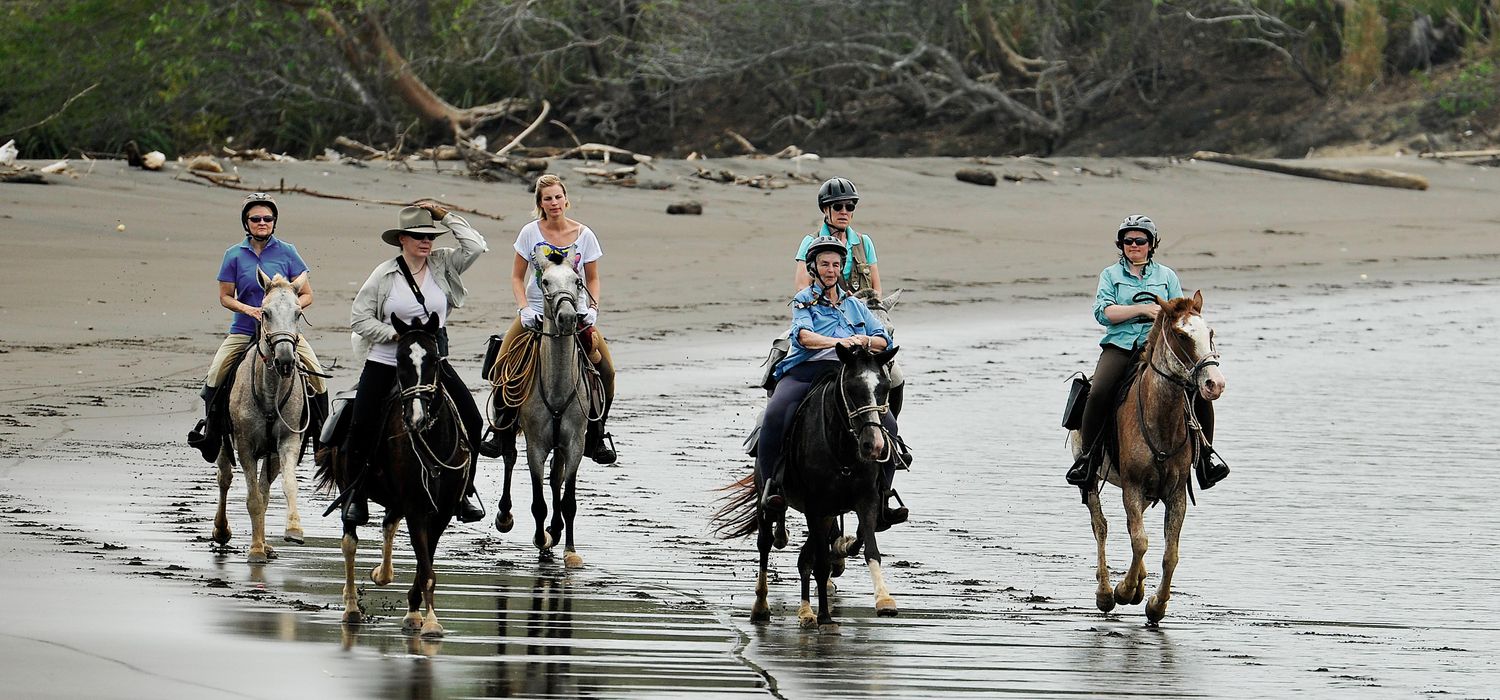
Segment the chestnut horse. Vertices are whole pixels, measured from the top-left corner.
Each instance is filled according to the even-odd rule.
[[[1160,585],[1146,604],[1148,624],[1155,625],[1165,616],[1178,556],[1178,543],[1187,506],[1194,463],[1202,450],[1211,449],[1192,410],[1194,391],[1211,401],[1219,398],[1225,387],[1211,330],[1202,315],[1203,298],[1200,290],[1191,297],[1166,300],[1143,293],[1161,307],[1137,362],[1137,373],[1115,413],[1117,449],[1107,455],[1086,495],[1097,546],[1096,605],[1102,611],[1109,612],[1117,604],[1137,605],[1144,597],[1146,570],[1144,559],[1148,543],[1142,512],[1159,501],[1165,506],[1165,544]],[[1131,565],[1118,585],[1111,590],[1105,548],[1108,527],[1099,502],[1099,479],[1121,488],[1133,555]],[[1084,449],[1076,431],[1071,435],[1075,457]]]

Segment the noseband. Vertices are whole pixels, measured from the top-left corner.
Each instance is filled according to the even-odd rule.
[[[851,404],[845,391],[846,365],[841,365],[838,378],[840,399],[846,411],[846,429],[857,441],[859,432],[866,428],[873,428],[882,432],[886,433],[880,417],[889,411],[889,404],[873,404],[850,408]],[[881,462],[889,458],[891,447],[891,438],[887,433],[885,437],[886,453],[875,461]]]
[[[578,297],[567,290],[559,290],[543,296],[545,300],[552,309],[554,314],[562,300],[568,301],[572,306],[576,314],[578,310]],[[571,328],[551,332],[539,331],[543,336],[558,337],[577,336],[579,332],[578,324],[574,323]],[[557,319],[553,317],[553,325],[557,326]]]
[[[1162,328],[1162,342],[1166,346],[1167,354],[1176,365],[1169,371],[1165,371],[1158,366],[1155,359],[1157,353],[1153,353],[1151,368],[1160,375],[1185,390],[1196,389],[1199,375],[1210,366],[1220,366],[1219,358],[1222,356],[1216,351],[1212,331],[1210,331],[1210,352],[1195,363],[1190,365],[1180,357],[1178,349],[1173,346],[1168,329]]]

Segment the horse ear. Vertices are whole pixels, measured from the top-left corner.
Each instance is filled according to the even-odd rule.
[[[410,325],[404,322],[393,313],[390,316],[391,324],[395,329],[398,335],[403,335],[411,329]]]
[[[431,333],[437,333],[440,329],[439,320],[436,314],[429,314],[426,321],[423,325],[424,330]]]
[[[887,364],[892,360],[899,350],[899,346],[892,346],[883,351],[880,352],[875,355],[875,361],[879,364],[883,366]]]
[[[257,282],[263,290],[268,290],[272,283],[272,279],[268,278],[258,265],[256,271]]]
[[[1201,314],[1203,306],[1203,298],[1201,289],[1194,292],[1192,299],[1192,306],[1195,313]]]
[[[853,349],[847,345],[841,344],[837,344],[835,347],[836,353],[840,361],[847,364],[851,362],[854,355]]]
[[[898,289],[880,300],[881,305],[886,311],[890,311],[895,307],[903,293],[905,289]]]

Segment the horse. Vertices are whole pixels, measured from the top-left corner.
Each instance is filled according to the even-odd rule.
[[[876,296],[874,290],[866,288],[858,292],[854,295],[863,300],[873,315],[894,339],[895,327],[890,318],[890,311],[894,309],[905,290],[898,289],[883,298]],[[893,383],[889,397],[890,409],[893,416],[899,417],[904,400],[904,374],[898,361],[893,361],[888,369]]]
[[[538,282],[544,298],[541,330],[537,333],[530,371],[516,415],[517,427],[526,436],[527,456],[532,486],[532,513],[535,519],[534,545],[545,554],[560,540],[564,541],[564,567],[581,568],[584,559],[576,552],[573,525],[576,512],[576,475],[584,451],[587,425],[598,413],[590,386],[597,381],[578,341],[578,315],[586,293],[582,278],[562,255],[551,255],[544,259]],[[500,431],[506,473],[495,526],[501,532],[508,532],[514,525],[510,492],[513,467],[517,460],[514,429]],[[548,525],[548,506],[543,491],[544,475],[550,482],[554,509]],[[496,391],[494,407],[497,424],[503,424],[502,396]]]
[[[265,515],[272,482],[280,475],[288,508],[283,540],[300,544],[305,542],[297,505],[298,484],[296,472],[310,416],[307,398],[307,383],[298,363],[295,349],[300,339],[296,324],[302,317],[297,287],[278,273],[271,279],[257,269],[257,278],[265,293],[255,340],[236,370],[229,397],[228,414],[232,429],[230,444],[221,448],[217,461],[219,496],[212,539],[222,546],[232,538],[226,514],[227,494],[232,482],[236,456],[246,479],[246,504],[251,520],[252,532],[248,560],[250,564],[264,564],[276,555],[273,548],[265,543]]]
[[[1097,545],[1096,606],[1105,613],[1119,604],[1138,605],[1144,596],[1145,556],[1148,544],[1143,521],[1143,509],[1158,502],[1165,504],[1165,546],[1160,583],[1145,607],[1148,624],[1155,626],[1165,616],[1178,557],[1178,543],[1190,493],[1193,466],[1202,449],[1210,449],[1192,410],[1194,391],[1212,402],[1226,389],[1212,330],[1202,316],[1203,298],[1200,290],[1190,298],[1164,300],[1148,293],[1140,294],[1161,307],[1137,362],[1136,380],[1129,386],[1115,414],[1116,445],[1100,467],[1085,496]],[[1105,550],[1108,527],[1099,502],[1100,479],[1121,488],[1133,555],[1130,567],[1118,585],[1111,590]],[[1076,430],[1070,434],[1075,458],[1085,449]]]
[[[803,401],[787,435],[784,456],[783,487],[788,504],[805,515],[809,532],[797,560],[802,585],[798,621],[803,628],[838,629],[827,602],[831,587],[832,559],[853,556],[862,545],[875,590],[875,608],[878,616],[895,616],[899,610],[883,579],[880,550],[875,535],[878,513],[883,504],[881,489],[882,463],[891,458],[895,439],[884,430],[879,416],[888,410],[890,383],[887,367],[899,348],[874,353],[865,348],[839,345],[835,349],[842,364],[837,375],[814,386]],[[758,624],[770,621],[767,567],[778,521],[769,520],[759,507],[762,484],[758,473],[730,485],[726,490],[738,490],[717,514],[719,534],[727,539],[758,533],[759,570],[750,620]],[[858,519],[857,537],[838,536],[837,518],[852,511]],[[810,602],[810,580],[814,577],[818,585],[818,608],[815,615]]]
[[[385,586],[393,580],[392,547],[398,524],[404,519],[418,567],[408,594],[408,610],[402,628],[430,638],[444,636],[434,605],[436,580],[434,561],[437,545],[458,508],[466,487],[473,448],[453,399],[446,393],[440,377],[439,322],[435,314],[420,324],[408,324],[393,315],[390,320],[397,333],[397,380],[394,395],[386,410],[379,443],[372,447],[359,488],[369,499],[384,506],[382,560],[369,574],[375,584]],[[363,618],[353,576],[358,539],[355,526],[345,523],[341,544],[346,576],[342,595],[345,608],[343,623],[358,624]],[[348,492],[357,476],[347,463],[345,450],[331,445],[317,472],[318,487],[326,491],[335,485]]]

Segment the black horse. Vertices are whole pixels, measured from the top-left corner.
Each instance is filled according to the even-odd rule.
[[[392,315],[391,322],[397,333],[397,384],[386,409],[378,443],[369,450],[370,458],[359,488],[369,499],[384,506],[382,563],[370,572],[371,581],[383,586],[395,579],[391,560],[393,539],[399,522],[405,519],[418,568],[408,595],[408,610],[402,628],[430,637],[443,636],[433,603],[436,579],[433,563],[438,542],[458,508],[466,487],[473,449],[454,400],[445,391],[440,377],[439,326],[435,314],[421,324],[407,324]],[[345,523],[341,545],[347,577],[343,593],[346,624],[363,620],[354,579],[354,563],[358,539],[355,527]],[[323,490],[335,485],[348,492],[354,479],[343,450],[335,448],[318,466],[318,486]],[[425,604],[425,616],[417,610]]]
[[[882,464],[890,458],[896,440],[882,428],[881,415],[889,409],[890,380],[886,368],[898,348],[875,353],[861,347],[835,346],[841,365],[838,371],[814,386],[798,408],[783,451],[783,487],[788,504],[805,515],[809,533],[798,560],[802,589],[798,619],[803,627],[837,628],[828,604],[830,574],[836,569],[832,559],[852,556],[862,547],[874,583],[877,615],[896,616],[898,607],[886,588],[880,566],[881,556],[875,534],[878,513],[882,506]],[[758,533],[760,568],[751,618],[753,622],[769,622],[767,571],[775,530],[785,524],[771,519],[759,508],[761,485],[758,474],[744,478],[728,488],[739,490],[718,514],[720,534],[729,539]],[[838,537],[837,517],[853,512],[858,520],[858,537]],[[810,578],[817,578],[819,611],[814,616],[810,601]]]

